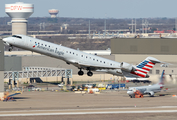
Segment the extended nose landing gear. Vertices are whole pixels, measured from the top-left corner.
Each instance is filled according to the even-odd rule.
[[[9,46],[9,49],[7,50],[12,51],[13,47],[14,46]]]
[[[85,73],[80,69],[80,71],[78,73],[79,76],[81,76]]]

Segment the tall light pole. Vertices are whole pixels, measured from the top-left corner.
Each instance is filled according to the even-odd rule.
[[[135,35],[136,33],[136,17],[135,19]]]
[[[142,19],[142,33],[144,33],[144,19]]]
[[[89,40],[90,38],[90,19],[89,21]]]
[[[132,35],[133,33],[133,18],[132,20]]]
[[[105,27],[104,25],[105,36],[106,38],[106,18],[105,20]]]
[[[177,18],[175,18],[175,34],[177,30]]]

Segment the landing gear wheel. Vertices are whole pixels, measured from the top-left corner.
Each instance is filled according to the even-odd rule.
[[[134,95],[130,95],[129,94],[130,98],[135,98],[135,96]]]
[[[92,76],[93,74],[93,73],[89,71],[90,72],[87,72],[88,77],[89,76]]]
[[[8,50],[11,52],[13,48],[11,45]]]
[[[84,73],[84,72],[80,70],[78,73],[78,75],[82,76]]]

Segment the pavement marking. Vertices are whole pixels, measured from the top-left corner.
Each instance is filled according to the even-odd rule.
[[[57,111],[76,111],[91,110],[114,110],[129,109],[137,109],[135,110],[140,109],[145,109],[160,108],[177,108],[177,106],[157,106],[155,107],[138,107],[134,108],[136,107],[128,108],[100,108],[86,109],[60,109],[46,110],[20,110],[16,111],[18,110],[12,111],[0,111],[0,113],[9,112],[46,112],[46,111],[50,112],[54,111],[52,112]]]
[[[177,110],[152,110],[150,111],[113,111],[99,112],[70,112],[66,113],[68,112],[64,113],[40,113],[26,114],[0,114],[0,117],[9,116],[35,116],[50,115],[76,115],[91,114],[113,114],[128,113],[168,113],[177,112]]]

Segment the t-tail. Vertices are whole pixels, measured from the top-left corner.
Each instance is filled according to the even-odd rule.
[[[136,71],[132,72],[132,74],[136,74],[137,76],[142,77],[148,78],[150,76],[148,74],[151,69],[153,68],[156,63],[160,63],[162,62],[157,59],[152,57],[147,57],[147,58],[136,66]]]

